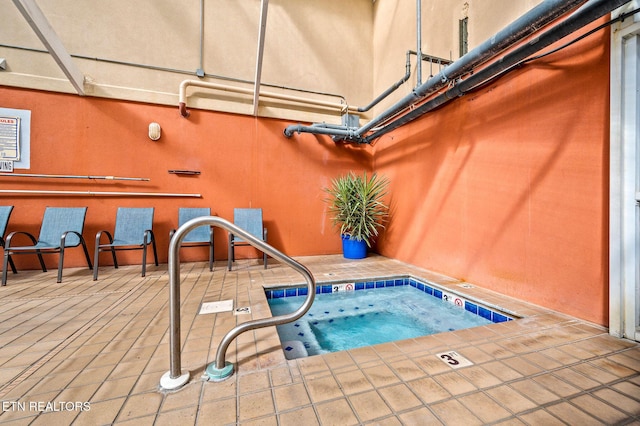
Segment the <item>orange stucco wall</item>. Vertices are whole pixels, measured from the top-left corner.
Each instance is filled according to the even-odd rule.
[[[113,231],[117,207],[155,207],[154,230],[158,243],[160,262],[166,262],[169,230],[176,227],[178,207],[210,207],[213,214],[232,220],[234,207],[261,207],[268,232],[268,242],[292,256],[340,252],[340,242],[327,216],[322,188],[335,176],[354,168],[369,169],[371,162],[367,150],[346,146],[337,146],[327,138],[316,138],[304,143],[284,138],[282,132],[288,123],[238,115],[192,110],[189,119],[180,117],[177,107],[167,107],[0,87],[0,107],[31,110],[31,166],[30,170],[16,169],[15,173],[62,174],[151,178],[149,182],[24,178],[0,178],[0,187],[7,189],[144,192],[202,194],[202,198],[182,198],[95,196],[17,196],[13,194],[0,194],[0,204],[15,206],[7,231],[26,230],[37,236],[45,206],[88,206],[85,235],[89,248],[93,250],[96,231],[103,229]],[[216,259],[227,259],[227,233],[218,228],[215,232]],[[84,261],[79,248],[65,252],[65,266],[82,266]],[[207,249],[184,249],[180,258],[185,260],[206,259]],[[157,121],[162,127],[162,138],[155,143],[148,138],[148,124]],[[15,256],[18,268],[38,268],[35,256]],[[140,252],[118,252],[119,263],[140,263]],[[183,176],[167,173],[174,169],[199,170],[200,176]],[[257,255],[249,248],[239,248],[238,257]],[[47,265],[55,269],[57,257],[48,255]],[[101,264],[111,264],[109,254],[101,254]]]
[[[162,262],[166,262],[169,230],[176,225],[178,206],[209,206],[215,214],[230,219],[234,207],[263,207],[271,244],[290,255],[308,255],[340,252],[339,240],[327,216],[322,189],[335,176],[349,170],[374,170],[390,177],[391,219],[376,248],[380,253],[601,324],[608,322],[608,68],[608,34],[605,30],[557,54],[531,64],[412,123],[380,138],[372,148],[335,145],[329,138],[305,134],[286,139],[281,132],[289,122],[195,110],[189,119],[181,118],[175,108],[0,87],[0,106],[32,111],[30,173],[149,177],[151,182],[82,181],[0,178],[1,188],[200,193],[203,198],[177,198],[1,196],[0,204],[16,205],[8,230],[37,230],[45,206],[89,206],[85,232],[91,250],[98,229],[112,229],[117,206],[155,206],[155,228]],[[227,235],[216,230],[216,259],[226,259]],[[162,125],[162,138],[156,143],[147,138],[147,125],[154,120]],[[200,170],[200,176],[184,177],[167,173],[170,168]],[[206,259],[206,249],[199,253],[192,249],[183,252],[183,260]],[[82,266],[80,251],[69,251],[66,265]],[[123,263],[139,263],[139,253],[122,253]],[[35,259],[16,258],[19,268],[36,267]],[[107,254],[101,262],[110,263]]]
[[[601,31],[580,44],[528,65],[481,90],[470,94],[419,120],[378,140],[375,147],[375,169],[391,178],[393,218],[378,247],[383,254],[446,274],[601,324],[608,323],[608,182],[609,86],[608,35]]]

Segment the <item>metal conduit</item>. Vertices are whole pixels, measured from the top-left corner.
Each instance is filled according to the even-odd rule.
[[[631,0],[590,0],[568,18],[528,43],[506,54],[500,59],[456,84],[445,92],[421,105],[382,128],[364,138],[364,143],[369,143],[373,140],[433,110],[473,89],[477,86],[505,72],[526,58],[543,49],[630,1]]]
[[[207,225],[219,227],[240,237],[254,247],[296,270],[305,278],[307,285],[307,297],[302,305],[295,312],[270,318],[259,319],[245,322],[236,326],[224,336],[217,350],[215,362],[206,367],[206,371],[212,381],[221,381],[233,375],[233,365],[225,360],[227,350],[232,341],[245,331],[277,325],[294,321],[303,316],[309,309],[314,301],[316,290],[315,280],[311,272],[304,266],[273,247],[226,220],[216,216],[204,216],[190,220],[178,228],[170,241],[168,257],[169,280],[170,328],[170,370],[161,377],[160,384],[163,389],[176,389],[187,383],[189,379],[189,372],[182,372],[181,365],[180,310],[180,291],[179,250],[183,240],[190,231],[200,226]]]
[[[357,130],[357,135],[361,136],[383,121],[394,115],[399,111],[407,108],[421,98],[443,87],[448,83],[484,63],[497,54],[518,42],[523,38],[533,33],[584,2],[586,0],[547,0],[535,7],[512,23],[441,71],[421,85],[415,88],[413,92]]]
[[[529,36],[574,8],[586,1],[584,0],[545,0],[484,42],[442,70],[436,75],[430,78],[392,106],[374,118],[368,123],[357,129],[349,129],[355,131],[355,140],[361,139],[363,135],[385,121],[414,104],[420,99],[436,91],[452,81],[494,57],[500,52],[510,47],[525,37]],[[285,128],[284,133],[288,138],[295,132],[308,132],[311,127],[296,125]]]
[[[186,92],[187,87],[192,86],[243,94],[253,95],[255,90],[233,86],[194,80],[183,80],[179,87],[179,111],[182,116],[187,118],[190,114],[186,107],[186,101],[187,97]],[[294,96],[271,92],[260,92],[259,97],[269,98],[323,107],[328,108],[337,109],[341,111],[357,111],[357,107],[352,107],[344,104]]]
[[[25,195],[29,196],[34,195],[59,195],[98,196],[124,196],[147,197],[185,197],[200,198],[202,194],[194,193],[171,193],[149,192],[137,192],[115,191],[97,191],[63,190],[33,190],[19,189],[15,190],[9,189],[0,189],[0,194],[8,194]]]

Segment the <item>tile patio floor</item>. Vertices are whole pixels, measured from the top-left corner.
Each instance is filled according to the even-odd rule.
[[[235,364],[237,371],[229,380],[216,383],[203,380],[204,368],[213,361],[221,337],[239,321],[270,316],[263,287],[304,283],[301,276],[274,261],[265,269],[254,261],[240,261],[232,273],[225,270],[226,262],[218,262],[212,274],[205,262],[184,264],[181,268],[183,368],[190,371],[191,381],[178,391],[166,392],[159,388],[160,377],[169,370],[168,305],[168,275],[166,265],[149,267],[146,278],[139,277],[140,267],[101,268],[99,281],[93,282],[89,269],[65,269],[63,282],[56,285],[56,272],[20,271],[18,275],[10,274],[7,286],[0,289],[0,423],[14,425],[91,425],[114,424],[151,425],[354,425],[358,424],[405,425],[447,424],[468,426],[485,424],[526,425],[555,425],[640,424],[640,344],[612,337],[601,327],[472,286],[468,288],[461,283],[387,258],[373,256],[361,261],[348,261],[337,255],[297,258],[312,271],[318,282],[402,275],[425,279],[468,296],[506,308],[526,318],[519,320],[296,360],[286,361],[274,327],[246,332],[230,345],[226,358]],[[251,306],[252,314],[235,316],[231,312],[198,315],[201,303],[233,298],[236,307]],[[473,365],[455,370],[435,355],[452,349],[471,361]]]

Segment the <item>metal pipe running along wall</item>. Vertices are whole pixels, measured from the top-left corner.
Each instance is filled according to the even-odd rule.
[[[285,137],[291,137],[294,132],[318,133],[332,135],[338,139],[346,139],[360,143],[367,143],[363,135],[371,130],[376,126],[397,115],[412,105],[477,67],[489,61],[499,53],[515,45],[524,38],[532,34],[557,19],[584,2],[584,0],[547,0],[538,5],[487,40],[429,79],[395,104],[374,118],[367,124],[359,128],[351,128],[344,126],[340,132],[331,133],[326,129],[319,130],[314,126],[291,125],[284,129]]]
[[[364,138],[363,142],[368,143],[391,131],[396,129],[449,102],[462,96],[482,84],[498,76],[504,75],[525,59],[585,26],[608,13],[629,2],[631,0],[592,0],[587,3],[568,18],[530,42],[505,55],[497,61],[468,77],[458,82],[443,93],[419,106]]]

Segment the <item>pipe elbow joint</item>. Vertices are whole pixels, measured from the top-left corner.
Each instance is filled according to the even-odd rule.
[[[186,109],[186,103],[184,102],[180,102],[179,105],[179,111],[181,116],[185,118],[187,118],[190,116],[190,112]]]
[[[285,137],[290,138],[291,138],[296,131],[300,134],[300,130],[301,126],[299,125],[291,125],[287,127],[286,127],[283,132]]]

